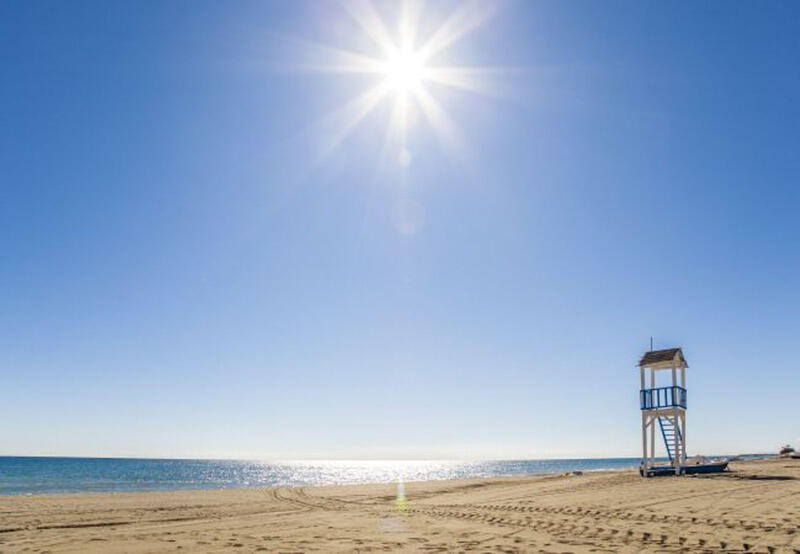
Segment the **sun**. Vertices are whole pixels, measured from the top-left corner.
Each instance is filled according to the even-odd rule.
[[[401,93],[405,93],[409,91],[418,91],[424,80],[426,73],[426,65],[419,52],[414,51],[408,47],[395,49],[386,60],[383,65],[383,71],[386,77],[388,86],[395,91]]]
[[[488,94],[484,81],[488,75],[496,75],[498,68],[444,65],[435,63],[445,51],[451,50],[456,42],[481,25],[492,15],[494,3],[487,0],[464,1],[437,26],[421,25],[425,17],[422,0],[406,0],[402,2],[388,2],[383,5],[398,8],[395,20],[386,20],[386,9],[380,10],[369,0],[345,0],[344,6],[360,31],[377,49],[377,54],[313,43],[307,44],[317,60],[311,67],[313,72],[372,75],[376,77],[375,83],[330,115],[323,124],[326,136],[330,137],[320,156],[324,157],[346,138],[366,116],[387,99],[394,100],[384,142],[384,154],[389,153],[388,159],[394,159],[400,167],[406,168],[412,158],[408,142],[409,129],[413,114],[418,112],[442,142],[451,147],[457,145],[459,134],[446,109],[436,97],[434,85],[453,88],[472,93]],[[423,27],[434,29],[427,36],[421,37]]]

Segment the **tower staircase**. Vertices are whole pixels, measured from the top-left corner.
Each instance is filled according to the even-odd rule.
[[[675,437],[678,436],[678,444],[682,444],[683,442],[680,428],[675,423],[674,419],[664,416],[659,416],[658,421],[665,444],[667,454],[671,463],[680,454],[675,451]]]

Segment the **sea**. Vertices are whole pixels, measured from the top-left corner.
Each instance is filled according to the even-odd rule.
[[[584,472],[638,467],[639,458],[560,459],[490,461],[336,460],[322,460],[274,462],[242,460],[40,457],[0,457],[0,494],[21,495],[80,492],[118,492],[259,487],[283,487],[378,483],[531,475],[580,471]]]
[[[640,458],[552,459],[479,461],[391,460],[303,460],[282,462],[243,460],[113,458],[45,457],[0,457],[0,495],[18,495],[87,492],[121,492],[262,487],[289,487],[381,483],[537,475],[544,474],[637,468]],[[737,455],[737,459],[761,459],[775,456],[768,454]]]

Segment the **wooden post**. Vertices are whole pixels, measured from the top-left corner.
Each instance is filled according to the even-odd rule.
[[[672,423],[675,430],[672,448],[674,455],[672,462],[676,474],[679,474],[680,461],[679,442],[679,437],[680,429],[678,419],[678,408],[673,406],[672,409]],[[677,375],[676,366],[673,360],[671,367],[671,381],[673,394],[677,391],[673,388],[677,386]],[[673,395],[673,403],[675,399]]]
[[[686,415],[684,410],[681,415],[682,429],[682,437],[683,441],[682,448],[682,463],[685,465],[687,457],[686,446]]]
[[[680,412],[681,426],[681,435],[682,439],[681,450],[681,462],[684,466],[687,458],[686,445],[686,414],[685,408]],[[686,386],[686,366],[684,360],[681,365],[680,377],[681,385],[685,392]]]
[[[642,463],[643,475],[646,476],[649,468],[648,452],[647,443],[647,415],[646,411],[642,411],[642,447],[643,445]]]
[[[656,420],[651,417],[650,420],[650,459],[655,461],[656,455]],[[650,371],[650,390],[654,389],[656,380],[656,374],[655,370],[651,366]]]
[[[646,415],[646,411],[641,409],[642,421],[642,448],[643,446],[642,463],[643,475],[647,477],[648,465],[647,438]],[[645,368],[640,366],[640,391],[645,389]]]

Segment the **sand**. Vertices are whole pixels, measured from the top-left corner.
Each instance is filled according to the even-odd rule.
[[[0,552],[381,552],[790,552],[800,552],[800,459],[733,463],[731,472],[716,476],[642,479],[633,471],[598,472],[581,475],[406,483],[406,503],[396,502],[397,485],[136,493],[0,496]]]

